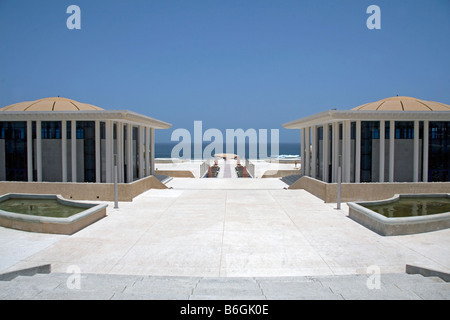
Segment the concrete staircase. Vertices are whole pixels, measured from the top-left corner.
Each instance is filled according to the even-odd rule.
[[[161,183],[166,184],[173,179],[172,177],[164,175],[160,175],[156,174],[154,175]]]
[[[283,300],[319,299],[324,300],[336,299],[340,300],[355,299],[385,300],[410,299],[414,300],[431,299],[446,300],[450,299],[450,284],[437,277],[427,277],[417,274],[380,274],[380,289],[369,289],[367,285],[369,275],[352,275],[313,277],[248,277],[234,278],[212,277],[175,277],[124,275],[89,274],[50,273],[46,274],[19,275],[9,280],[0,281],[0,299],[4,300],[15,299],[48,299],[53,300],[92,299],[97,300],[122,299],[205,300]]]
[[[290,176],[286,176],[279,179],[284,182],[289,186],[291,185],[303,176],[304,175],[288,175]]]

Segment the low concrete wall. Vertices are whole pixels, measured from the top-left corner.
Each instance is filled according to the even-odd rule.
[[[128,184],[119,184],[118,189],[119,195],[120,195],[122,191],[124,200],[121,201],[132,201],[134,197],[150,189],[167,189],[168,187],[157,179],[157,178],[153,176],[149,176],[133,182]],[[112,200],[114,200],[114,196],[112,196]],[[112,184],[113,188],[115,186]],[[119,201],[121,197],[119,196]]]
[[[0,281],[9,281],[19,276],[32,276],[36,274],[47,274],[51,273],[51,264],[42,264],[44,265],[40,265],[28,268],[16,270],[13,271],[0,274]]]
[[[450,274],[448,273],[443,272],[430,269],[422,267],[411,265],[406,264],[405,272],[408,274],[419,274],[425,277],[438,277],[445,281],[446,282],[450,282]]]
[[[321,199],[325,201],[327,197],[327,183],[322,182],[322,181],[305,176],[303,176],[291,185],[290,184],[289,189],[304,189],[310,193]]]
[[[265,171],[261,178],[279,178],[291,175],[298,175],[300,174],[300,170],[293,169],[291,170],[269,170]]]
[[[171,177],[192,178],[196,178],[195,177],[192,171],[184,170],[157,170],[156,169],[155,174],[163,175]]]
[[[73,183],[51,182],[8,182],[2,181],[0,184],[0,195],[8,193],[50,194],[61,194],[65,199],[86,200],[114,201],[114,184],[110,183]],[[153,176],[149,176],[131,183],[118,183],[118,193],[119,201],[132,201],[134,197],[150,189],[166,189],[166,186]]]
[[[428,183],[422,182],[413,183],[405,182],[397,182],[392,183],[342,183],[341,188],[341,202],[356,201],[363,201],[380,200],[390,198],[397,194],[426,193],[448,193],[450,189],[450,182],[432,182]],[[302,177],[289,187],[289,189],[304,189],[314,195],[327,202],[337,202],[337,183],[326,183],[310,177]]]

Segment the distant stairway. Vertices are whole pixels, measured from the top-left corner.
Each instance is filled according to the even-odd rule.
[[[164,175],[160,175],[156,174],[154,175],[161,183],[165,184],[172,180],[173,178],[169,176]]]
[[[280,178],[280,180],[284,182],[288,185],[290,186],[291,185],[303,176],[303,175],[299,174],[301,175],[291,175]]]

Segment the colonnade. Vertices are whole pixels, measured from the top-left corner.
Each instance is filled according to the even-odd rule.
[[[114,182],[114,176],[115,160],[118,168],[118,183],[128,183],[134,180],[133,168],[139,163],[137,178],[142,178],[154,174],[155,133],[155,129],[151,127],[133,123],[113,120],[82,120],[85,121],[93,121],[95,124],[95,182],[99,183],[103,182],[110,183]],[[42,121],[56,121],[52,120],[27,120],[27,167],[28,181],[43,181],[42,144]],[[61,123],[61,154],[62,182],[68,182],[68,146],[71,150],[70,154],[71,174],[71,182],[85,182],[83,181],[77,181],[77,152],[81,152],[77,148],[77,120],[59,120]],[[36,175],[34,178],[33,153],[33,138],[32,131],[33,121],[36,121],[36,159],[34,159]],[[137,128],[138,132],[138,136],[136,140],[137,158],[135,162],[133,160],[133,128]],[[105,129],[104,135],[104,163],[102,163],[101,128],[104,124]],[[71,132],[71,141],[70,146],[67,143],[67,125],[70,124]],[[105,176],[102,180],[102,169],[103,165],[105,169]],[[114,139],[114,128],[116,133]]]
[[[302,161],[301,174],[315,178],[321,177],[324,182],[337,182],[338,176],[338,169],[341,165],[342,175],[342,182],[361,182],[361,124],[362,120],[344,120],[309,126],[301,128],[301,157]],[[373,182],[394,182],[394,174],[396,154],[395,145],[395,120],[385,119],[379,121],[379,174],[378,181],[370,181]],[[429,120],[423,120],[423,131],[422,148],[419,147],[419,120],[414,120],[413,143],[413,163],[412,182],[424,181],[428,181],[428,161],[429,139]],[[322,147],[319,151],[318,134],[318,128],[322,128]],[[385,133],[386,129],[386,122],[389,122],[389,139],[386,139]],[[354,126],[354,152],[352,152],[352,126]],[[388,152],[389,156],[386,164],[385,155],[386,142],[388,145]],[[388,169],[387,181],[385,181],[385,168]],[[319,164],[321,158],[323,164],[320,168]],[[317,156],[321,151],[321,157]],[[331,139],[330,136],[330,127],[331,129]]]

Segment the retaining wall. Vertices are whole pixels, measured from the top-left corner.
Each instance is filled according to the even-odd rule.
[[[0,195],[8,193],[50,194],[61,194],[65,199],[86,200],[114,201],[114,184],[110,183],[73,183],[51,182],[10,182],[2,181],[0,184]],[[150,189],[166,189],[167,187],[154,176],[149,176],[130,183],[118,183],[118,197],[119,201],[132,201],[134,197]]]
[[[396,182],[392,183],[341,183],[341,201],[344,202],[365,200],[363,201],[380,200],[390,198],[397,194],[422,193],[448,193],[450,189],[450,182],[418,182],[414,183],[408,182]],[[288,188],[291,189],[304,189],[314,195],[327,202],[337,202],[337,183],[328,183],[309,177],[303,176]]]

